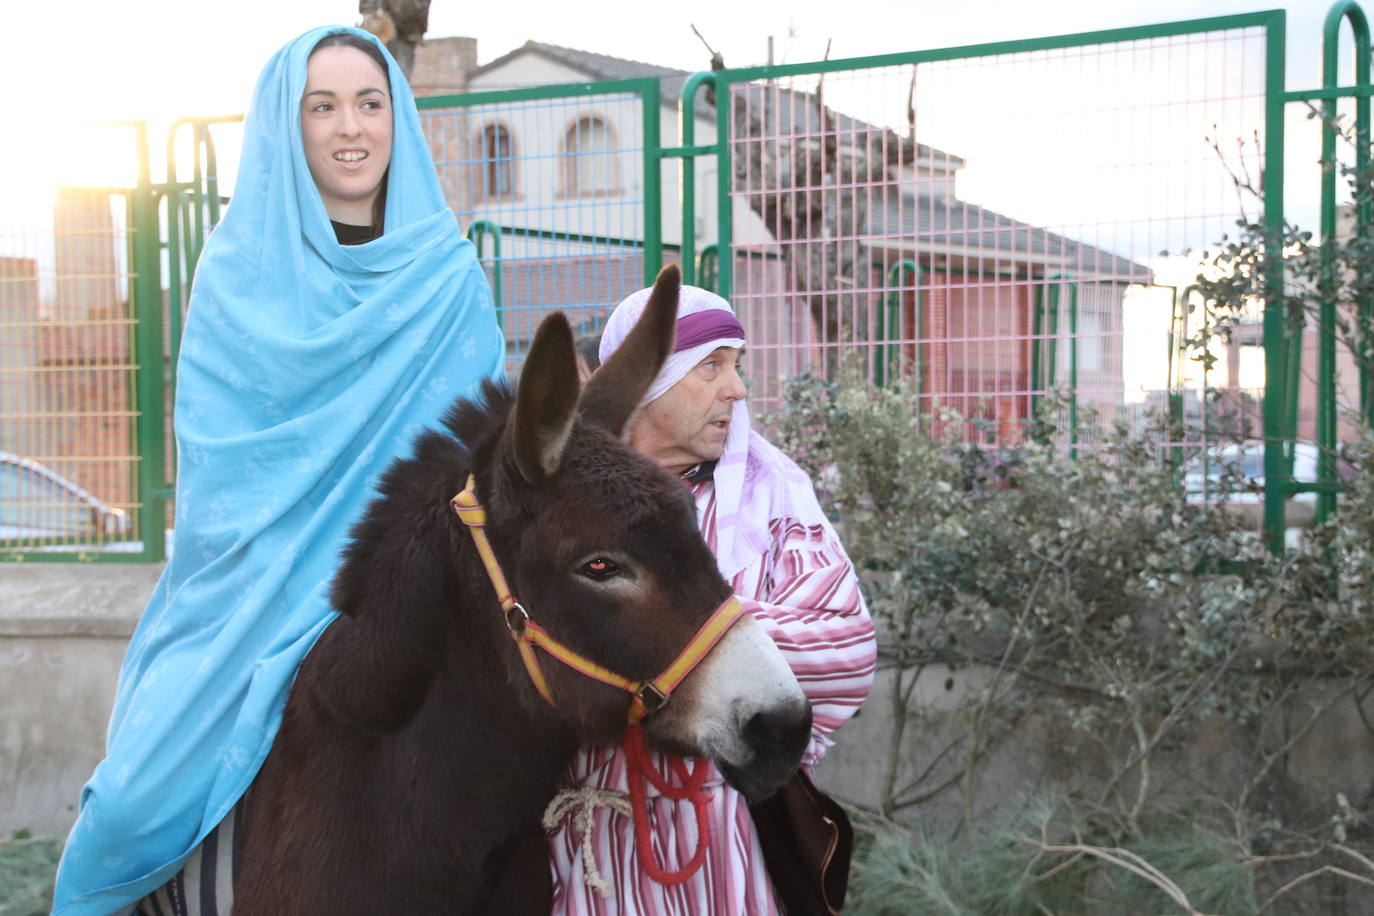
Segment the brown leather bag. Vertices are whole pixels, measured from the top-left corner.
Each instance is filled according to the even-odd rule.
[[[776,897],[789,916],[835,916],[841,912],[846,894],[853,843],[853,831],[848,816],[840,805],[815,787],[805,772],[800,770],[773,796],[750,807]]]

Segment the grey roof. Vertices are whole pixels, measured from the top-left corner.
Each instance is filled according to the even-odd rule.
[[[666,78],[673,77],[685,78],[690,72],[674,68],[529,40],[522,46],[475,71],[479,73],[523,51],[534,51],[586,73],[593,78],[601,80],[652,77]]]
[[[1031,225],[972,203],[939,195],[885,194],[868,209],[870,244],[878,243],[885,238],[897,241],[915,240],[916,247],[942,245],[957,249],[967,247],[971,255],[985,257],[988,251],[1047,258],[1062,262],[1064,270],[1125,283],[1152,283],[1152,272],[1148,267],[1098,247],[1074,240],[1045,228]]]
[[[522,54],[534,53],[582,72],[593,81],[645,78],[659,78],[661,101],[666,105],[675,106],[690,72],[683,70],[530,40],[526,40],[525,44],[473,70],[470,75],[479,75],[497,67]],[[714,109],[705,103],[699,93],[695,106],[697,113],[704,117],[714,117]]]

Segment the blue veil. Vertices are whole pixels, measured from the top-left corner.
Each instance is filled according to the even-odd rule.
[[[179,448],[177,513],[172,555],[126,652],[108,735],[106,756],[82,791],[80,813],[58,868],[54,913],[69,916],[118,913],[168,880],[244,794],[269,752],[297,666],[335,615],[328,601],[330,581],[349,528],[371,497],[376,478],[457,395],[476,395],[480,381],[503,371],[504,347],[485,278],[443,197],[409,88],[388,54],[394,127],[383,236],[360,246],[339,246],[305,161],[298,114],[308,55],[322,37],[352,28],[314,29],[287,45],[269,61],[258,82],[245,126],[244,150],[234,196],[199,263],[179,360],[175,420]]]

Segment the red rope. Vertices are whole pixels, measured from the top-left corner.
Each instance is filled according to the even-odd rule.
[[[636,726],[628,729],[623,743],[629,763],[628,777],[637,846],[640,860],[651,879],[663,885],[674,886],[685,881],[703,866],[708,843],[709,794],[702,790],[709,768],[706,758],[695,758],[690,774],[684,760],[674,756],[667,759],[680,784],[675,786],[660,775],[650,759],[643,741],[642,730]],[[692,859],[678,871],[670,872],[658,864],[651,843],[645,781],[652,782],[663,796],[674,800],[691,799],[696,813],[697,847]]]

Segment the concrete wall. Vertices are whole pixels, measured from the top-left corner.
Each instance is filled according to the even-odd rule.
[[[161,570],[160,565],[30,563],[0,566],[0,838],[25,827],[38,836],[64,836],[74,820],[80,789],[103,754],[104,737],[124,648]]]
[[[1013,727],[1007,740],[994,742],[977,768],[973,788],[977,817],[1010,815],[1027,796],[1062,797],[1070,786],[1091,794],[1129,749],[1119,745],[1110,757],[1103,743],[1121,739],[1120,722],[1104,723],[1100,734],[1073,728],[1059,706],[1025,695],[1014,722],[1001,721],[989,731]],[[1182,807],[1190,805],[1216,813],[1223,802],[1233,801],[1258,770],[1263,755],[1275,752],[1308,721],[1314,710],[1330,702],[1339,685],[1314,682],[1296,693],[1284,707],[1246,728],[1215,712],[1196,728],[1186,727],[1150,760],[1151,797]],[[1261,783],[1250,801],[1290,829],[1322,822],[1337,811],[1336,793],[1344,793],[1357,810],[1365,811],[1374,795],[1374,733],[1363,723],[1366,715],[1352,697],[1336,700]],[[928,790],[961,771],[962,752],[937,762],[945,747],[967,735],[972,706],[964,706],[986,689],[991,670],[977,665],[954,671],[933,664],[920,675],[899,753],[895,784],[899,787],[927,772],[921,790]],[[875,810],[881,805],[893,745],[895,677],[889,669],[880,673],[866,702],[816,769],[816,781],[846,800]],[[939,836],[957,833],[963,814],[959,787],[955,784],[936,798],[896,813],[898,819]],[[1137,790],[1136,770],[1120,786],[1128,799]]]
[[[74,820],[81,787],[103,754],[104,735],[125,645],[161,571],[158,565],[32,564],[0,566],[0,833],[0,838],[25,827],[40,836],[64,836]],[[1327,810],[1336,791],[1344,791],[1353,799],[1374,796],[1374,736],[1362,725],[1359,710],[1348,700],[1333,707],[1265,788],[1283,795],[1295,809]],[[1051,791],[1069,776],[1101,767],[1083,739],[1052,714],[1033,710],[1018,726],[1018,739],[998,747],[980,768],[977,787],[978,810],[984,812],[1035,791]],[[867,702],[814,772],[818,784],[841,798],[874,807],[880,803],[894,724],[891,672],[882,672]],[[957,705],[985,686],[986,672],[972,667],[953,672],[931,667],[917,689],[925,704],[909,719],[899,778],[910,780],[963,725]],[[1181,748],[1156,779],[1185,795],[1205,785],[1222,794],[1252,768],[1253,740],[1217,716],[1191,745]],[[962,813],[956,791],[908,813],[933,830],[953,829]],[[1301,721],[1324,687],[1292,703],[1290,727]],[[1263,743],[1269,743],[1286,728],[1277,728]]]
[[[81,787],[103,755],[105,733],[125,646],[162,569],[159,564],[62,564],[34,563],[0,566],[0,711],[0,838],[18,829],[29,829],[37,836],[64,837],[74,821]],[[862,787],[845,785],[844,767],[817,776],[822,785],[837,789],[845,797],[863,797]],[[851,763],[856,774],[866,779],[868,769],[862,752]]]

